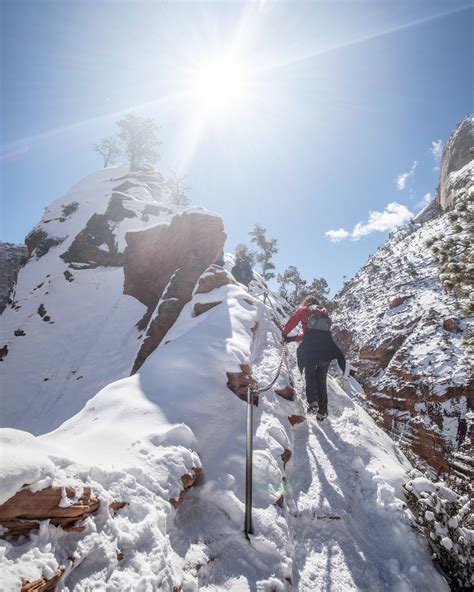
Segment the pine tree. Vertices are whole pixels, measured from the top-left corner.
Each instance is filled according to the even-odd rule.
[[[329,301],[328,296],[330,289],[326,280],[322,278],[314,278],[307,288],[307,293],[311,293],[316,295],[320,300],[322,305],[327,306]]]
[[[277,281],[279,284],[279,293],[293,306],[298,306],[304,296],[307,292],[307,282],[302,278],[298,269],[294,266],[289,266],[282,274],[278,274]]]
[[[185,206],[190,204],[190,200],[188,194],[190,187],[185,184],[185,176],[179,177],[176,173],[172,172],[171,176],[166,180],[166,187],[168,195],[168,199],[171,204],[181,206]]]
[[[275,273],[272,271],[276,268],[272,261],[272,256],[278,252],[277,239],[266,239],[266,229],[256,224],[253,230],[249,232],[251,238],[251,242],[256,244],[259,248],[260,252],[256,253],[256,261],[261,264],[262,275],[266,282],[275,277]]]
[[[134,171],[148,163],[151,164],[157,161],[159,157],[158,148],[160,143],[157,137],[158,129],[158,125],[153,119],[140,117],[132,113],[128,113],[116,124],[119,127],[118,138],[121,144],[130,164],[130,170]]]
[[[235,257],[249,262],[252,268],[255,264],[256,253],[252,250],[247,245],[243,243],[238,243],[235,248]]]
[[[103,157],[104,163],[104,169],[111,165],[115,164],[117,158],[121,153],[118,136],[114,135],[112,136],[103,138],[99,143],[94,145],[93,149],[97,152]]]

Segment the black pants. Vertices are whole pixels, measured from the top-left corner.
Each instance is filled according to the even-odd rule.
[[[314,361],[306,360],[305,365],[306,395],[308,403],[317,403],[319,408],[318,411],[322,414],[326,414],[328,405],[327,388],[327,376],[330,364],[330,361],[318,360]]]

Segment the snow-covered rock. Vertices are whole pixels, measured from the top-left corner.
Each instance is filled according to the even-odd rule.
[[[451,211],[429,218],[422,224],[412,223],[396,231],[377,251],[353,279],[347,282],[336,297],[335,332],[357,370],[368,400],[382,416],[385,429],[403,441],[437,473],[456,474],[464,478],[472,477],[474,468],[469,452],[473,425],[470,419],[474,396],[474,381],[472,372],[473,338],[473,304],[470,300],[474,285],[469,263],[472,259],[472,232],[474,192],[471,183],[474,173],[474,159],[466,164],[467,138],[472,129],[472,119],[466,119],[447,144],[441,166],[441,179],[449,172],[449,178],[443,186],[447,192],[455,181],[456,191],[450,194]],[[460,171],[453,171],[454,162],[463,167]]]
[[[92,174],[74,186],[67,195],[52,203],[26,240],[30,257],[20,271],[10,304],[1,316],[0,342],[2,395],[0,413],[0,424],[39,434],[55,428],[80,409],[100,389],[114,380],[128,376],[160,342],[177,317],[184,304],[190,299],[197,279],[213,261],[222,248],[225,238],[222,220],[217,216],[200,208],[171,207],[168,203],[154,200],[162,176],[157,173],[129,173],[127,167],[113,167]],[[159,337],[154,331],[159,323]],[[133,245],[126,249],[128,239]]]
[[[260,590],[269,591],[448,590],[444,579],[434,570],[425,541],[411,529],[404,511],[402,484],[411,465],[394,443],[331,377],[329,381],[330,419],[321,425],[306,415],[293,347],[283,351],[280,342],[285,303],[265,290],[259,274],[250,292],[227,275],[233,259],[226,255],[223,269],[210,261],[223,236],[222,221],[214,215],[194,208],[174,210],[160,200],[160,176],[149,171],[133,175],[122,169],[108,169],[87,178],[51,206],[29,240],[30,259],[20,273],[12,305],[2,314],[2,341],[10,350],[1,365],[3,428],[0,433],[2,501],[17,518],[18,501],[54,497],[55,502],[22,539],[1,528],[2,585],[8,590],[21,590],[22,583],[78,592],[89,590],[172,591]],[[260,388],[271,383],[280,367],[274,386],[254,399],[253,532],[248,541],[243,533],[245,497],[246,403],[232,392],[229,376],[237,376],[238,393],[244,367],[247,381]],[[50,512],[67,513],[85,505],[85,497],[98,503],[65,530]],[[147,338],[155,340],[133,375],[129,372]],[[161,316],[170,305],[172,322],[156,338]],[[168,229],[175,228],[168,260],[162,252]],[[351,377],[347,390],[351,394],[361,389]],[[14,330],[25,332],[20,341]],[[191,270],[186,278],[180,270]]]
[[[27,255],[27,247],[24,245],[18,245],[10,243],[0,242],[0,315],[3,311],[7,304],[10,292],[15,284],[18,272],[22,264],[26,261]]]
[[[470,164],[474,158],[474,117],[468,116],[461,121],[449,139],[444,148],[440,168],[440,175],[438,199],[442,209],[445,210],[452,207],[459,190],[464,188],[466,184],[470,187],[474,187],[474,172]],[[467,173],[467,178],[462,179]],[[467,171],[465,168],[467,164]]]

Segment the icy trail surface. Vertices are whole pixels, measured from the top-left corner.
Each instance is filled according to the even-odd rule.
[[[254,411],[253,508],[254,533],[248,542],[243,533],[245,489],[245,428],[246,404],[226,387],[226,372],[239,372],[242,364],[250,364],[260,387],[272,381],[280,360],[280,331],[274,317],[283,322],[282,303],[270,296],[265,305],[259,291],[249,294],[242,286],[226,285],[205,294],[195,294],[169,332],[166,341],[151,354],[137,374],[109,384],[55,430],[37,437],[10,427],[0,431],[0,448],[5,450],[0,474],[5,500],[26,483],[35,491],[54,483],[80,488],[87,483],[101,502],[99,510],[84,522],[84,531],[68,533],[43,521],[38,532],[18,542],[0,541],[0,553],[5,591],[20,590],[20,578],[52,577],[58,567],[65,569],[56,590],[67,592],[162,592],[224,592],[321,592],[343,591],[440,592],[449,589],[431,562],[426,542],[410,528],[403,509],[402,485],[410,465],[396,445],[342,389],[334,376],[329,378],[330,418],[321,424],[305,414],[302,390],[297,374],[294,345],[290,346],[280,375],[273,389],[262,395]],[[202,477],[177,509],[169,501],[179,499],[183,475],[191,475],[196,468],[202,468]],[[195,303],[221,302],[202,315],[191,314]],[[292,377],[298,395],[293,401],[282,398],[281,391],[289,386]],[[109,511],[113,501],[127,503],[118,512]],[[358,385],[352,381],[349,391],[354,392]]]
[[[198,572],[199,590],[207,591],[234,590],[238,592],[297,590],[303,592],[393,591],[398,592],[445,591],[449,588],[433,566],[425,541],[416,535],[409,525],[403,509],[402,485],[410,465],[398,447],[344,391],[334,377],[329,377],[329,419],[321,423],[311,416],[293,429],[292,455],[287,465],[286,480],[283,493],[285,500],[276,523],[286,521],[286,529],[281,529],[276,549],[267,533],[271,528],[259,515],[258,506],[254,511],[254,534],[249,542],[217,512],[215,504],[197,487],[177,514],[172,545],[185,562],[199,555],[208,558],[207,566]],[[254,342],[254,371],[262,385],[271,381],[278,363],[278,347],[273,339],[266,339],[273,333],[264,322],[270,320],[270,314],[260,314],[261,325]],[[297,371],[294,346],[290,346],[286,364],[296,384],[298,408],[304,414],[304,385]],[[282,579],[276,576],[275,566],[283,549],[291,571]],[[254,493],[267,488],[254,464]],[[347,391],[354,393],[359,387],[352,379]],[[260,406],[269,406],[270,400],[261,400]],[[257,448],[259,431],[257,426],[256,434]]]

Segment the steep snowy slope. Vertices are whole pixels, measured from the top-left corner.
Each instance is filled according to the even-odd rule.
[[[434,471],[458,476],[465,479],[473,474],[472,457],[470,453],[474,383],[472,371],[473,341],[473,311],[472,240],[474,213],[474,164],[472,160],[457,171],[441,166],[447,177],[442,183],[450,209],[446,211],[431,209],[431,219],[420,224],[415,222],[396,231],[352,280],[348,282],[336,297],[337,309],[335,316],[337,337],[357,367],[357,376],[363,384],[368,399],[382,415],[385,428],[391,433],[401,437]],[[449,143],[444,152],[447,159],[458,152]],[[455,134],[451,141],[455,143],[460,134]]]
[[[402,508],[401,484],[410,465],[394,444],[341,389],[334,378],[330,378],[331,420],[321,425],[305,420],[302,400],[287,400],[275,393],[290,385],[290,377],[286,365],[273,390],[261,397],[255,411],[254,506],[254,534],[248,542],[244,536],[245,403],[226,386],[227,375],[247,363],[261,386],[271,380],[278,365],[280,332],[273,319],[278,302],[264,306],[261,296],[248,294],[241,286],[225,285],[204,294],[196,293],[160,346],[147,359],[136,375],[114,382],[99,392],[81,411],[53,432],[34,438],[20,431],[3,430],[0,434],[9,451],[15,446],[16,458],[7,463],[9,494],[27,482],[34,491],[53,484],[91,487],[101,507],[83,522],[84,532],[64,532],[43,521],[38,534],[14,544],[1,543],[8,590],[19,589],[20,577],[34,580],[59,574],[58,590],[289,590],[448,590],[433,567],[424,542],[410,529]],[[199,481],[180,504],[168,501],[178,499],[184,484],[191,482],[198,469],[203,469]],[[199,317],[193,312],[197,303],[220,302]],[[39,474],[33,475],[26,457],[34,447]],[[294,354],[290,350],[287,367],[294,373]],[[113,501],[128,504],[115,511],[109,508]]]
[[[66,196],[55,201],[46,211],[41,221],[26,238],[30,259],[20,271],[12,301],[1,316],[0,343],[0,378],[2,389],[0,421],[6,426],[24,429],[36,434],[51,430],[75,413],[101,388],[115,379],[128,376],[147,336],[147,322],[162,294],[156,286],[149,286],[150,300],[145,302],[130,289],[125,293],[124,284],[127,273],[127,262],[124,255],[127,231],[147,230],[155,239],[154,249],[142,250],[159,270],[163,289],[186,257],[192,267],[188,269],[189,293],[179,294],[175,315],[189,298],[196,279],[213,260],[222,247],[225,239],[222,220],[199,208],[170,207],[161,191],[161,174],[149,171],[129,173],[127,167],[113,167],[90,175],[73,187]],[[171,253],[167,248],[166,233],[168,226],[181,232],[181,243]],[[131,285],[145,284],[149,274],[146,269]],[[189,256],[190,242],[195,246],[194,254]]]

